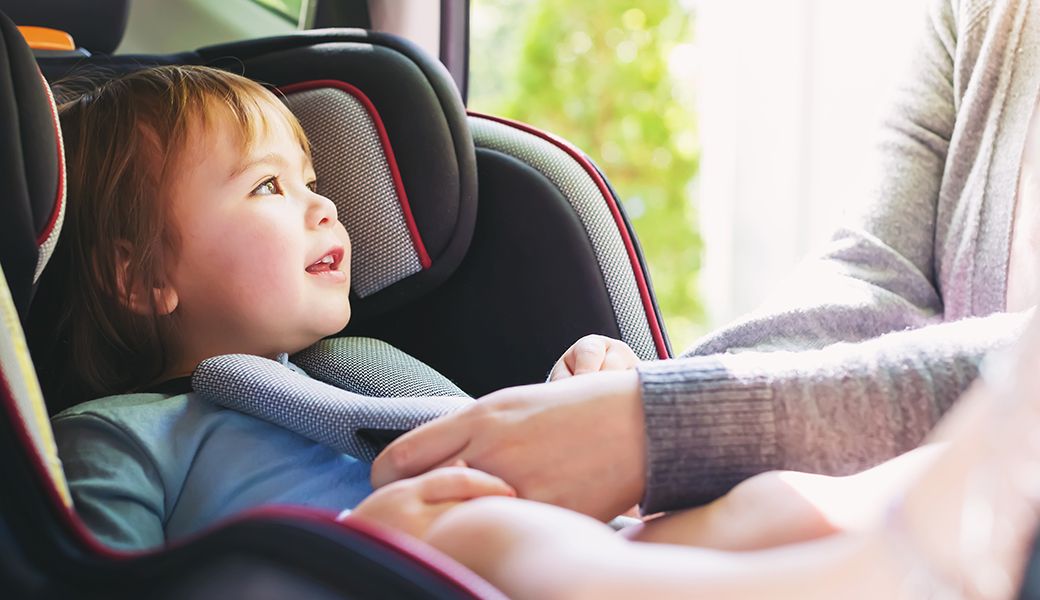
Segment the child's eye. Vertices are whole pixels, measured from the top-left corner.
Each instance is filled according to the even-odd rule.
[[[309,190],[314,193],[317,193],[317,181],[312,181],[306,184],[306,185]]]
[[[261,196],[270,195],[276,195],[281,193],[281,189],[276,177],[272,177],[265,180],[252,190],[252,194]]]

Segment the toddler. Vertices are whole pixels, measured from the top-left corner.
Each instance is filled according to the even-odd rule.
[[[438,513],[467,497],[514,494],[502,480],[458,465],[442,469],[371,495],[368,464],[258,419],[212,405],[191,393],[189,377],[198,362],[220,354],[243,353],[278,359],[293,369],[285,357],[345,328],[350,316],[350,241],[332,201],[318,194],[307,140],[296,118],[272,92],[246,78],[202,66],[146,68],[110,81],[59,106],[70,180],[67,223],[52,266],[41,285],[41,302],[59,302],[58,317],[33,338],[49,340],[40,351],[60,368],[42,375],[51,398],[70,399],[74,406],[53,418],[59,450],[78,513],[100,540],[121,549],[149,548],[196,531],[224,517],[261,504],[295,504],[339,510],[359,505],[355,513],[416,534]]]

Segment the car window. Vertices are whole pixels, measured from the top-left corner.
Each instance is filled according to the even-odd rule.
[[[523,121],[567,139],[586,152],[608,176],[638,234],[653,280],[656,295],[675,349],[684,347],[703,331],[704,316],[697,288],[701,244],[692,192],[700,161],[693,91],[693,15],[688,3],[672,0],[651,0],[635,3],[625,0],[475,0],[471,5],[469,106],[473,109]]]
[[[174,53],[213,44],[245,39],[286,34],[298,28],[298,19],[292,19],[293,14],[298,15],[305,7],[305,0],[223,0],[219,2],[178,0],[136,0],[131,3],[126,32],[116,54]]]
[[[268,9],[292,23],[299,25],[304,23],[304,16],[303,11],[306,4],[305,0],[251,0],[261,6]]]

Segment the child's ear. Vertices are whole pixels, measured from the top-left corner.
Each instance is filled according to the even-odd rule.
[[[160,287],[146,288],[138,281],[134,282],[132,289],[126,290],[129,278],[130,256],[133,249],[127,241],[117,242],[116,271],[116,277],[119,296],[129,310],[140,315],[148,316],[154,313],[160,316],[170,315],[178,307],[179,297],[172,285],[166,284]]]

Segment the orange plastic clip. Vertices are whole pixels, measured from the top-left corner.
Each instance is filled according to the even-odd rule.
[[[71,51],[75,50],[75,46],[74,41],[71,35],[63,31],[50,28],[31,26],[19,26],[18,28],[28,44],[32,49],[41,50],[48,50]]]

